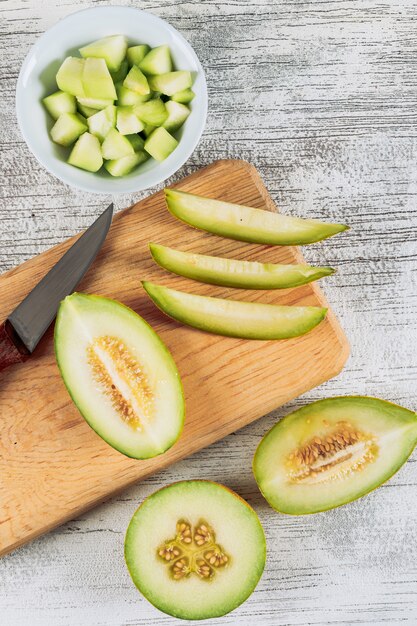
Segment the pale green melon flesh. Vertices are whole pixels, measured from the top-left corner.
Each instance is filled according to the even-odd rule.
[[[172,100],[177,102],[186,104],[190,102],[194,99],[195,95],[195,93],[190,89],[186,89],[184,90],[176,93],[172,95]]]
[[[266,434],[259,445],[254,458],[253,467],[255,478],[262,493],[272,507],[283,513],[299,515],[319,512],[345,504],[366,494],[390,478],[405,462],[417,443],[417,414],[404,408],[376,398],[356,396],[349,396],[326,399],[310,404],[285,417]],[[317,451],[310,457],[301,456],[301,462],[293,455],[296,450],[305,450],[307,445]],[[333,450],[327,451],[321,447],[325,444],[336,446]],[[355,439],[350,442],[350,431],[355,432]],[[341,432],[348,436],[348,442],[339,436]],[[322,451],[316,456],[319,443]]]
[[[146,152],[140,151],[136,152],[132,155],[124,157],[114,160],[109,160],[104,163],[105,168],[112,176],[117,177],[124,176],[130,173],[138,165],[146,161],[149,157]]]
[[[123,86],[128,89],[142,96],[149,94],[150,90],[147,78],[135,64],[130,70],[127,75],[123,82]]]
[[[116,84],[122,82],[125,78],[129,70],[129,65],[127,59],[124,59],[121,64],[118,70],[113,72],[110,72],[111,74],[112,79],[115,85],[117,92],[117,88]]]
[[[117,102],[118,106],[133,106],[140,103],[148,101],[152,96],[151,92],[145,95],[141,95],[127,88],[122,85],[118,85],[116,88],[118,100]]]
[[[101,147],[103,158],[112,160],[121,158],[129,155],[133,155],[134,150],[129,140],[123,135],[118,132],[115,128],[111,128],[105,138]]]
[[[58,91],[43,99],[42,101],[45,107],[49,113],[55,120],[59,118],[63,113],[71,113],[75,114],[77,110],[75,96],[65,93],[61,91]]]
[[[186,293],[144,281],[143,286],[150,297],[160,309],[175,320],[204,331],[226,336],[262,340],[285,339],[305,334],[320,323],[325,317],[327,309],[318,307],[306,306],[284,306],[229,300]]]
[[[104,140],[111,128],[115,128],[116,118],[116,106],[111,105],[103,110],[97,112],[93,115],[88,118],[87,122],[90,133],[98,137],[101,142]]]
[[[164,123],[168,116],[168,112],[164,103],[159,97],[146,102],[138,103],[134,108],[134,112],[142,122],[155,126],[159,126]]]
[[[158,609],[174,617],[192,620],[214,618],[228,613],[244,602],[254,590],[263,572],[266,555],[265,534],[254,510],[235,494],[218,484],[206,481],[184,481],[165,487],[145,500],[132,518],[125,539],[125,559],[133,581],[141,593]],[[210,577],[206,580],[193,571],[178,581],[173,578],[171,566],[158,555],[161,546],[176,536],[176,525],[179,520],[184,520],[195,530],[203,519],[213,532],[216,543],[228,557],[227,565],[212,569]],[[193,542],[190,550],[197,548]]]
[[[170,50],[167,45],[163,45],[150,50],[139,64],[139,68],[146,74],[151,75],[163,74],[172,71],[172,64]]]
[[[132,310],[113,300],[96,296],[75,293],[65,299],[59,309],[55,329],[55,348],[58,365],[67,388],[78,409],[90,426],[110,445],[126,455],[135,458],[148,458],[161,454],[175,443],[182,429],[184,416],[184,404],[181,383],[175,364],[169,352],[158,336],[146,322]],[[103,348],[103,342],[108,338],[116,342],[111,350]],[[130,406],[133,414],[123,409]],[[133,422],[126,419],[131,414]]]
[[[82,82],[86,98],[108,99],[115,100],[117,96],[114,84],[104,59],[100,58],[86,58],[84,62],[84,67],[82,77]]]
[[[167,101],[165,105],[168,112],[168,117],[163,124],[163,128],[170,132],[174,132],[180,128],[184,123],[188,117],[190,113],[190,109],[185,105],[177,102],[171,101]]]
[[[159,127],[147,138],[144,145],[144,149],[157,161],[162,161],[168,157],[175,149],[179,142],[163,128]]]
[[[75,140],[87,130],[86,120],[81,115],[74,113],[63,113],[56,121],[50,132],[51,137],[54,142],[64,146],[68,146],[75,142]]]
[[[287,216],[277,213],[202,197],[188,193],[169,189],[165,189],[165,195],[168,207],[172,214],[181,220],[197,228],[232,239],[272,245],[299,245],[313,243],[329,237],[347,229],[346,225],[326,223],[315,220]]]
[[[88,107],[89,109],[102,110],[114,104],[112,99],[77,97],[77,101],[80,105],[84,107]]]
[[[59,89],[64,92],[76,96],[84,97],[85,95],[83,83],[82,81],[85,61],[77,57],[67,57],[60,67],[56,75],[56,81]]]
[[[139,65],[139,64],[150,50],[149,46],[145,44],[139,44],[141,45],[132,46],[128,48],[127,53],[127,60],[130,66]]]
[[[178,92],[182,91],[191,87],[192,81],[191,73],[186,70],[179,70],[181,71],[168,72],[168,73],[150,77],[149,82],[151,89],[157,91],[166,95],[171,96]]]
[[[84,105],[82,104],[77,100],[77,110],[86,118],[88,118],[97,113],[98,110]]]
[[[90,57],[104,59],[110,71],[115,72],[119,69],[127,51],[127,43],[126,38],[122,35],[112,35],[93,42],[79,49],[81,56],[85,58]]]
[[[72,165],[91,172],[95,172],[99,170],[103,163],[103,160],[101,152],[100,143],[97,137],[85,131],[79,138],[72,149],[67,162]]]
[[[132,146],[135,152],[142,151],[143,151],[144,145],[144,140],[137,134],[132,134],[130,135],[126,135],[127,140],[128,139]]]
[[[133,107],[123,107],[119,106],[117,109],[117,118],[116,127],[119,132],[123,135],[138,133],[144,128],[144,125],[134,113]]]
[[[241,260],[229,259],[179,251],[161,245],[150,243],[150,249],[153,257],[158,264],[173,273],[206,283],[248,289],[280,289],[299,286],[334,273],[333,269],[329,267],[314,267],[306,265],[290,265],[263,263]]]

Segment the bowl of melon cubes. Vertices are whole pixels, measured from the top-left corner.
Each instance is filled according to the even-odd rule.
[[[30,149],[45,168],[66,183],[84,190],[97,193],[127,193],[145,189],[162,182],[177,171],[194,151],[204,129],[207,111],[207,91],[203,69],[194,51],[182,35],[166,22],[149,13],[128,7],[98,7],[77,12],[63,19],[45,33],[31,50],[20,71],[16,96],[17,116],[22,133]]]

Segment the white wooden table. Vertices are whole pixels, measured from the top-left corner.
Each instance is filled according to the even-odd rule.
[[[337,510],[309,517],[287,517],[274,513],[260,496],[251,473],[251,458],[260,438],[282,414],[310,400],[332,395],[356,393],[380,396],[417,410],[417,241],[417,71],[416,3],[410,0],[166,0],[116,3],[134,4],[166,18],[185,35],[197,51],[208,76],[210,109],[206,131],[197,150],[176,179],[218,158],[244,158],[258,166],[273,196],[285,212],[351,223],[350,234],[304,251],[309,261],[337,266],[339,274],[326,280],[324,287],[350,338],[353,353],[342,375],[239,432],[136,486],[112,501],[0,560],[0,623],[5,626],[145,626],[178,623],[155,610],[134,589],[123,562],[123,537],[130,517],[142,498],[171,481],[196,477],[217,480],[236,490],[256,508],[266,531],[269,553],[265,574],[255,593],[241,608],[212,624],[291,626],[300,625],[417,624],[417,455],[386,485],[364,499]],[[84,6],[108,3],[70,0],[2,0],[0,4],[1,124],[1,162],[0,269],[7,270],[89,225],[108,199],[71,190],[48,174],[29,152],[19,132],[14,111],[14,93],[19,67],[35,39],[58,19]],[[141,193],[116,199],[119,209],[140,198]]]

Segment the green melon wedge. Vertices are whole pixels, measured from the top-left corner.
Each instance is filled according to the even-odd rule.
[[[312,514],[341,506],[365,495],[386,481],[400,469],[412,452],[417,442],[417,414],[397,405],[376,398],[360,396],[347,396],[320,400],[299,409],[280,420],[264,437],[257,448],[253,462],[253,471],[260,490],[271,506],[279,512],[294,515]]]
[[[287,216],[273,212],[206,198],[184,192],[169,189],[165,189],[165,195],[168,208],[175,217],[194,227],[222,236],[243,241],[273,245],[303,245],[320,241],[348,229],[347,225],[321,222],[316,220]]]
[[[55,328],[55,352],[61,375],[73,401],[86,421],[107,443],[127,456],[139,459],[149,458],[161,454],[175,443],[182,430],[184,418],[184,400],[180,378],[175,364],[167,348],[149,325],[131,309],[116,301],[98,296],[75,293],[62,300],[58,313]]]
[[[162,267],[173,273],[206,283],[230,287],[250,289],[281,289],[299,286],[333,274],[335,270],[329,267],[315,267],[299,264],[289,265],[265,263],[216,257],[181,251],[153,243],[149,244],[152,257]]]
[[[228,613],[244,602],[254,590],[263,572],[266,556],[266,544],[264,532],[255,511],[235,493],[219,484],[208,481],[192,480],[174,483],[149,496],[136,511],[129,525],[125,540],[125,560],[134,584],[147,600],[160,610],[174,617],[189,620],[200,620],[219,617]]]
[[[285,339],[300,336],[310,331],[324,319],[327,309],[313,306],[284,306],[229,300],[192,294],[172,289],[146,281],[142,281],[144,288],[157,307],[170,317],[182,323],[207,332],[237,338],[266,340]]]

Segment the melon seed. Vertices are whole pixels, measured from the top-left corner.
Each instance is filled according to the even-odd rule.
[[[113,406],[123,421],[136,430],[142,430],[143,420],[151,419],[153,408],[153,394],[146,377],[140,364],[130,352],[125,344],[119,338],[108,336],[101,336],[93,341],[87,348],[87,358],[95,380],[100,386],[110,399]],[[115,373],[110,371],[107,362],[109,358]]]
[[[157,556],[167,564],[173,563],[169,570],[174,580],[179,580],[188,577],[192,572],[204,580],[210,580],[215,574],[215,569],[224,567],[229,564],[230,558],[219,545],[215,543],[215,534],[212,529],[204,520],[200,520],[194,528],[187,520],[179,519],[176,525],[176,534],[175,539],[170,540],[157,549]]]

